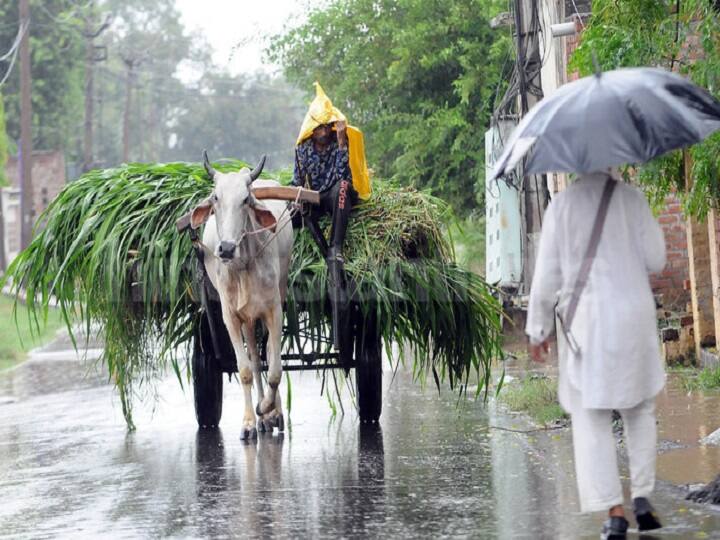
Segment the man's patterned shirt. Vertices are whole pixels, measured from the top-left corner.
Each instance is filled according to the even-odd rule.
[[[309,138],[296,147],[293,185],[300,186],[305,186],[307,178],[311,189],[322,192],[327,190],[341,180],[347,180],[352,181],[352,176],[349,164],[348,148],[341,149],[335,139],[322,151],[316,150],[311,137]]]

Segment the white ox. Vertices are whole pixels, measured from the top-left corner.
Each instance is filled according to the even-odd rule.
[[[282,374],[281,354],[282,308],[287,291],[287,278],[293,242],[292,227],[287,224],[290,219],[284,201],[272,200],[258,201],[251,192],[251,187],[279,186],[277,182],[257,179],[262,169],[265,159],[252,171],[246,168],[234,173],[219,173],[212,168],[205,152],[204,157],[205,168],[215,183],[213,193],[193,209],[191,215],[191,227],[196,228],[205,223],[202,241],[206,252],[204,263],[208,275],[220,297],[223,319],[230,336],[238,363],[239,375],[244,394],[245,406],[241,439],[257,438],[257,425],[261,430],[285,427],[278,388]],[[262,320],[269,333],[267,349],[268,373],[268,393],[264,393],[255,334],[255,322]],[[255,411],[252,405],[252,387],[254,379],[260,400]]]

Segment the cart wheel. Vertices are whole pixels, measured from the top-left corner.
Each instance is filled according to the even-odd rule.
[[[202,315],[199,329],[195,331],[192,364],[192,370],[196,419],[200,428],[209,428],[218,426],[222,413],[223,384],[222,373],[217,364],[214,354],[207,316]]]
[[[382,342],[379,330],[377,326],[377,317],[373,314],[367,315],[358,327],[356,347],[356,388],[360,420],[364,423],[378,421],[381,413],[382,405]]]

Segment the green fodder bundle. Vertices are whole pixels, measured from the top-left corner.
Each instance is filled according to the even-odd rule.
[[[41,217],[41,225],[31,244],[13,262],[5,277],[17,292],[26,291],[28,315],[36,325],[46,315],[50,300],[56,298],[71,333],[79,322],[87,335],[97,330],[104,336],[105,348],[103,359],[119,392],[126,420],[132,428],[132,397],[154,387],[153,382],[171,366],[182,384],[183,362],[188,356],[193,328],[201,312],[194,277],[196,266],[189,237],[176,231],[175,221],[210,193],[213,185],[200,164],[175,163],[154,165],[130,164],[114,169],[91,171],[66,186]],[[420,378],[431,372],[437,383],[446,379],[462,388],[474,372],[479,377],[478,392],[488,385],[491,360],[499,355],[501,309],[481,278],[456,266],[444,226],[452,214],[445,202],[424,193],[375,181],[373,199],[359,205],[353,215],[346,243],[347,271],[365,310],[375,309],[384,341],[411,346],[415,374]],[[287,312],[288,328],[297,328],[297,317],[305,317],[321,331],[327,333],[328,311],[325,297],[326,267],[309,235],[303,231],[296,233]],[[237,170],[246,164],[233,160],[215,167],[221,171]]]

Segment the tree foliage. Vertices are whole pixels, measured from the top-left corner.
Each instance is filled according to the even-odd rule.
[[[685,0],[678,2],[647,0],[593,0],[593,17],[583,34],[581,43],[574,55],[571,67],[578,68],[583,75],[593,72],[592,53],[596,54],[600,64],[604,70],[633,66],[657,66],[675,70],[707,89],[716,97],[720,97],[720,16],[712,0]],[[673,152],[641,167],[638,177],[656,204],[661,204],[673,188],[683,195],[686,212],[702,217],[712,205],[717,206],[720,202],[720,133],[716,133],[705,141],[690,148],[692,187],[686,191],[682,152]]]
[[[452,203],[456,210],[467,211],[475,205],[473,191],[476,180],[484,175],[484,134],[501,80],[501,64],[508,54],[509,40],[490,28],[488,19],[506,3],[488,0],[460,0],[452,2],[437,0],[334,0],[311,11],[306,22],[276,38],[269,51],[270,57],[283,65],[286,76],[310,92],[314,81],[320,82],[338,107],[365,131],[369,161],[378,174],[429,189]]]
[[[215,156],[255,158],[262,153],[268,153],[274,166],[286,166],[291,163],[294,138],[304,112],[300,94],[281,80],[230,76],[213,65],[211,48],[202,35],[189,33],[184,27],[175,0],[100,0],[79,2],[75,0],[30,0],[31,20],[30,33],[34,148],[39,149],[58,149],[64,151],[67,163],[82,161],[87,31],[93,32],[109,20],[109,26],[94,40],[98,61],[94,63],[94,167],[115,166],[123,160],[123,131],[128,83],[130,75],[129,140],[128,160],[133,161],[163,161],[197,159],[203,148],[209,148]],[[20,137],[19,92],[19,70],[17,63],[2,90],[7,108],[7,130],[11,144]],[[0,55],[10,49],[18,33],[18,2],[0,3]],[[0,79],[4,74],[9,62],[0,64]]]
[[[305,110],[301,94],[283,80],[262,75],[248,76],[238,79],[225,74],[205,72],[200,90],[186,93],[181,98],[181,105],[169,130],[172,141],[166,153],[168,160],[199,159],[201,150],[206,148],[213,158],[240,156],[255,163],[263,154],[268,156],[268,168],[273,169],[291,166],[294,158],[293,147]]]
[[[75,2],[68,0],[30,0],[31,13],[30,36],[31,70],[33,81],[32,96],[33,116],[32,123],[34,147],[40,149],[56,148],[74,150],[78,148],[82,134],[82,105],[84,48],[81,33],[80,10]],[[20,140],[20,71],[17,62],[3,88],[6,109],[7,135],[14,140]],[[0,54],[10,50],[18,33],[18,1],[0,2]],[[10,63],[3,63],[0,72],[4,74]]]

